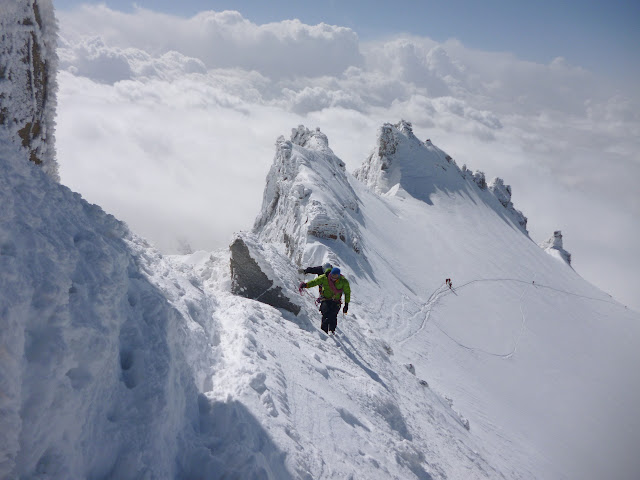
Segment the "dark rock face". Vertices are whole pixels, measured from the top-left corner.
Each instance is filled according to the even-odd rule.
[[[302,308],[295,304],[285,295],[280,286],[275,285],[274,280],[270,279],[260,266],[254,257],[258,256],[259,252],[252,250],[242,237],[237,237],[230,246],[231,256],[230,262],[232,282],[231,290],[233,294],[259,301],[277,308],[289,311],[297,315]]]

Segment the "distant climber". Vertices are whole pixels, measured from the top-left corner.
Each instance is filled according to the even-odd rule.
[[[450,278],[447,278],[445,281],[446,285],[451,289],[452,289],[452,282]]]
[[[321,329],[326,333],[334,333],[337,326],[337,316],[340,310],[341,304],[341,299],[344,292],[344,302],[343,313],[347,315],[350,298],[350,285],[346,277],[342,276],[339,268],[335,267],[329,273],[318,276],[317,278],[307,283],[303,282],[298,286],[301,293],[303,288],[310,288],[316,286],[322,286],[322,292],[320,308],[322,315]]]

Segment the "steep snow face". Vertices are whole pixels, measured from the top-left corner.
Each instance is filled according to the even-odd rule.
[[[10,129],[12,141],[29,151],[29,160],[40,165],[54,180],[59,181],[58,168],[55,159],[54,129],[57,61],[56,47],[57,43],[57,27],[51,0],[19,0],[1,3],[0,8],[0,90],[0,124]]]
[[[515,209],[511,200],[511,188],[498,177],[488,186],[483,172],[470,173],[464,165],[461,170],[453,158],[438,148],[429,140],[422,142],[413,133],[411,123],[402,120],[397,124],[384,124],[379,130],[377,144],[367,160],[353,174],[378,194],[385,194],[397,184],[413,197],[430,204],[432,195],[438,190],[450,192],[463,192],[480,198],[502,216],[526,234],[526,217],[519,211]]]
[[[358,200],[348,180],[345,165],[329,148],[327,137],[318,130],[311,131],[302,126],[292,130],[291,140],[287,141],[282,136],[277,141],[275,158],[267,179],[262,208],[253,228],[261,241],[284,244],[287,253],[297,264],[301,262],[308,243],[337,240],[357,254],[362,249],[359,231],[360,218]]]
[[[174,273],[157,251],[128,231],[125,225],[51,179],[8,139],[10,133],[0,127],[0,358],[0,478],[175,478],[211,460],[194,425],[209,418],[200,396],[214,355],[211,320],[214,305],[195,284]]]
[[[549,254],[563,261],[570,266],[571,264],[571,254],[563,248],[563,244],[562,235],[561,231],[555,231],[551,237],[546,241],[539,245],[544,250]]]

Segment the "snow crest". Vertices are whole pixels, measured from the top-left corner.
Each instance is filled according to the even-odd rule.
[[[539,245],[545,251],[556,258],[560,259],[570,266],[571,264],[571,254],[563,248],[563,239],[561,231],[557,230],[559,231],[554,231],[553,235],[546,241]]]
[[[503,179],[497,178],[488,186],[484,173],[480,171],[472,173],[464,166],[460,169],[452,157],[434,145],[429,138],[424,143],[415,136],[410,122],[402,120],[396,124],[385,123],[378,131],[378,138],[376,146],[360,168],[353,175],[378,194],[387,194],[397,185],[416,198],[432,206],[434,197],[440,190],[448,193],[473,191],[502,217],[509,220],[524,233],[528,234],[526,227],[527,218],[512,205],[511,198],[511,187],[504,184]]]
[[[277,141],[274,162],[267,177],[262,207],[254,225],[253,230],[261,241],[283,244],[287,255],[297,264],[302,264],[307,244],[316,241],[327,244],[340,242],[357,253],[362,250],[359,227],[361,221],[357,196],[349,182],[344,162],[337,157],[329,147],[327,137],[318,129],[312,131],[302,126],[292,130],[291,139],[287,141],[281,136]]]

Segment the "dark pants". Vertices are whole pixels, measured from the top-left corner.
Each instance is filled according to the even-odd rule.
[[[340,310],[341,303],[331,300],[322,300],[320,307],[320,311],[322,314],[322,318],[321,329],[326,333],[335,331],[337,324],[337,316]]]

